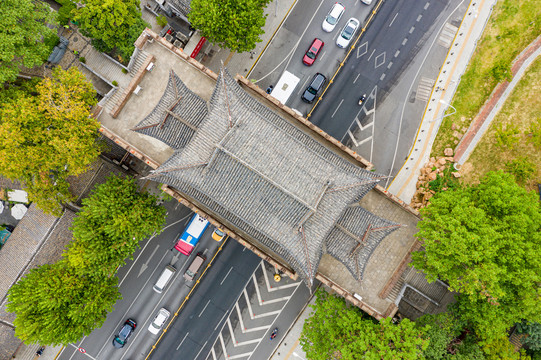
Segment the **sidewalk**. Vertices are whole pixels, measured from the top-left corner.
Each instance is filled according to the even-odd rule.
[[[409,204],[416,190],[416,185],[421,169],[428,161],[433,143],[443,119],[459,83],[460,78],[465,71],[470,59],[474,52],[478,41],[492,12],[492,8],[498,0],[487,0],[475,1],[471,0],[467,11],[441,69],[423,116],[414,144],[406,161],[387,190]]]
[[[249,52],[239,53],[234,53],[228,62],[227,60],[231,53],[228,49],[222,49],[215,44],[211,49],[215,51],[213,56],[209,56],[202,64],[218,74],[223,61],[229,71],[233,76],[237,74],[245,76],[261,55],[279,27],[289,13],[290,9],[294,6],[297,0],[275,0],[269,3],[265,11],[267,15],[265,25],[263,28],[264,32],[261,36],[262,41],[256,44],[255,49]],[[193,37],[197,41],[198,37]]]

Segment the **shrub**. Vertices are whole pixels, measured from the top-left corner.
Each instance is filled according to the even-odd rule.
[[[537,118],[537,119],[533,121],[530,125],[528,137],[528,141],[533,144],[536,149],[541,150],[541,118]]]
[[[515,176],[515,178],[519,183],[523,183],[529,180],[536,170],[535,164],[530,161],[527,157],[523,156],[508,162],[505,165],[506,172],[507,172]]]
[[[121,72],[122,70],[122,73],[127,74],[128,72],[129,71],[125,68],[122,68]]]
[[[50,34],[50,36],[46,36],[44,39],[44,43],[50,49],[51,53],[53,49],[60,41],[59,37],[55,34]]]
[[[82,63],[86,63],[86,61],[85,57],[79,57],[79,61]]]
[[[68,25],[70,19],[72,15],[72,9],[73,11],[76,7],[75,3],[74,3],[70,0],[58,0],[58,2],[62,5],[58,12],[57,17],[58,22],[61,26]]]
[[[118,82],[115,80],[113,81],[112,82],[113,87],[114,86],[118,86]]]
[[[502,124],[496,130],[495,138],[498,146],[502,148],[507,148],[511,151],[515,146],[517,142],[518,144],[519,138],[517,135],[520,133],[517,127],[510,125],[506,126]]]
[[[163,27],[167,25],[167,18],[165,16],[161,15],[160,15],[156,17],[156,22],[157,20],[158,25]]]

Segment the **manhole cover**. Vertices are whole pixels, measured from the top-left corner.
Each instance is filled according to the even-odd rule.
[[[76,36],[72,38],[73,43],[74,42],[77,42],[78,40],[78,36],[77,38]]]

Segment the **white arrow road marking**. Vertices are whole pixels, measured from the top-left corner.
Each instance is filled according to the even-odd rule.
[[[141,265],[141,268],[137,277],[140,277],[143,272],[148,268],[148,264],[159,248],[159,245],[156,245],[156,246],[151,254],[149,258],[147,258],[147,261]]]

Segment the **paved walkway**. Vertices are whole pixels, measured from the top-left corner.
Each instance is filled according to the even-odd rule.
[[[433,89],[414,143],[408,158],[391,184],[388,188],[389,192],[395,195],[405,202],[409,204],[416,190],[416,183],[422,167],[428,162],[434,140],[458,85],[460,78],[465,71],[479,39],[492,12],[492,8],[498,0],[486,0],[476,1],[472,0],[453,42],[436,82],[437,86]]]
[[[460,166],[465,163],[486,131],[490,126],[493,120],[500,110],[511,93],[519,82],[529,66],[541,55],[541,35],[523,51],[519,55],[515,60],[511,69],[513,76],[512,82],[505,81],[497,85],[486,103],[482,108],[478,115],[472,122],[468,130],[455,150],[454,160]]]

